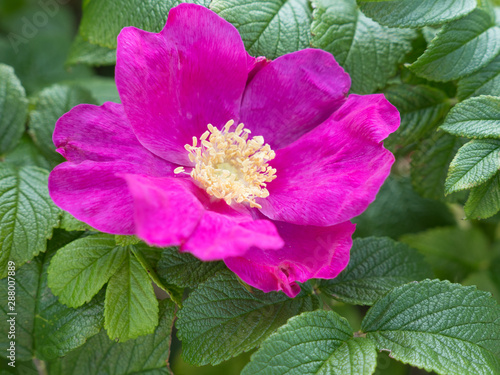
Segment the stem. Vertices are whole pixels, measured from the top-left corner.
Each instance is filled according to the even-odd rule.
[[[37,370],[39,375],[48,375],[46,364],[45,362],[37,358],[33,358],[33,362]]]

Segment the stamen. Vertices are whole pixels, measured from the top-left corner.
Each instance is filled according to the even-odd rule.
[[[237,126],[234,132],[229,131],[235,122],[231,120],[224,125],[222,132],[210,124],[207,125],[208,131],[204,132],[200,138],[200,147],[197,139],[193,136],[193,145],[186,144],[185,148],[189,153],[189,158],[195,165],[189,175],[196,181],[211,195],[219,199],[224,199],[228,205],[234,200],[238,203],[246,202],[252,207],[262,208],[259,204],[255,202],[255,198],[265,198],[270,196],[265,184],[276,178],[276,170],[268,165],[269,161],[275,158],[275,152],[264,141],[263,136],[258,136],[248,139],[250,132],[242,123]],[[174,170],[176,174],[184,172],[184,167],[179,167]]]

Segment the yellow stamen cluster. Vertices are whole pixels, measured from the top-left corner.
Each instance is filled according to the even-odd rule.
[[[239,203],[247,202],[251,207],[262,208],[259,204],[255,202],[255,198],[265,198],[270,196],[265,184],[276,178],[276,170],[269,166],[268,162],[275,158],[275,153],[268,144],[264,144],[263,136],[258,136],[248,139],[250,132],[243,124],[239,124],[234,131],[229,131],[235,122],[232,120],[227,122],[222,131],[209,124],[208,129],[200,138],[201,144],[198,148],[198,139],[194,136],[192,145],[187,144],[185,148],[189,153],[189,158],[195,165],[190,173],[191,177],[196,181],[211,195],[219,199],[224,199],[228,205],[234,200]],[[174,170],[176,174],[184,172],[184,168],[180,167]]]

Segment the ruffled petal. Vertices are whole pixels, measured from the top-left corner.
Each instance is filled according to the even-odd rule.
[[[328,227],[299,226],[281,222],[275,222],[279,234],[285,242],[285,246],[279,250],[269,251],[253,248],[243,256],[224,259],[226,265],[244,281],[250,285],[267,292],[281,290],[290,297],[295,297],[300,291],[297,281],[302,283],[312,278],[321,278],[330,279],[334,278],[347,266],[349,259],[349,252],[352,245],[352,235],[356,226],[348,221],[334,226]]]
[[[363,96],[351,95],[344,105],[325,122],[290,145],[277,151],[276,158],[269,163],[276,169],[277,178],[266,186],[270,194],[266,199],[257,198],[257,202],[262,205],[261,212],[271,219],[303,225],[331,226],[348,220],[362,213],[374,199],[384,181],[389,174],[395,157],[383,147],[381,140],[398,128],[400,121],[399,112],[381,95],[373,95]]]
[[[136,227],[136,234],[148,244],[158,246],[168,246],[179,245],[186,241],[196,228],[203,215],[205,210],[203,206],[193,193],[196,188],[188,179],[180,178],[162,178],[132,174],[125,174],[121,176],[126,180],[132,196],[133,196],[134,216]]]
[[[53,136],[53,140],[58,152],[70,162],[79,163],[88,160],[101,162],[120,161],[143,165],[145,169],[144,172],[159,173],[170,173],[175,166],[156,156],[141,145],[134,134],[121,104],[108,102],[100,106],[82,104],[75,107],[59,119],[56,124]]]
[[[342,105],[350,86],[350,78],[338,64],[331,54],[321,50],[307,49],[282,56],[269,63],[258,71],[248,85],[244,94],[241,109],[241,122],[256,135],[263,136],[265,141],[275,150],[290,144],[304,134],[320,124]]]
[[[96,229],[104,232],[123,235],[131,235],[135,233],[133,210],[133,200],[126,183],[122,178],[117,177],[117,173],[132,173],[137,171],[137,165],[124,162],[104,162],[84,161],[78,164],[66,162],[59,165],[49,174],[49,193],[56,205],[62,209],[69,212],[79,220],[84,222]]]
[[[217,127],[222,126],[231,119],[238,120],[241,98],[248,75],[247,54],[240,36],[232,25],[207,8],[192,4],[181,4],[170,11],[167,23],[161,33],[150,33],[131,27],[124,28],[118,37],[116,76],[117,87],[127,115],[138,139],[144,146],[157,155],[171,162],[183,165],[191,165],[183,145],[192,143],[192,136],[198,137],[206,130],[209,123]]]

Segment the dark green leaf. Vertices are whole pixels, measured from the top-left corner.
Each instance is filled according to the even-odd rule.
[[[10,152],[4,157],[4,161],[8,163],[17,167],[30,166],[38,167],[43,168],[48,170],[52,169],[51,164],[42,154],[40,150],[34,143],[30,137],[26,134],[22,136],[22,137],[18,145]]]
[[[444,124],[439,128],[453,135],[471,138],[500,138],[500,97],[486,96],[479,96],[467,100],[456,105],[450,112],[446,118]]]
[[[110,338],[122,342],[152,333],[155,329],[158,323],[158,302],[155,295],[151,281],[147,273],[136,258],[128,251],[124,261],[119,269],[110,279],[106,290],[105,311],[105,327]]]
[[[28,101],[26,97],[25,91],[19,80],[15,74],[13,68],[4,64],[0,64],[0,155],[5,153],[15,148],[24,132],[28,108]]]
[[[446,81],[461,78],[478,70],[490,63],[500,51],[500,28],[496,26],[490,14],[480,9],[476,9],[470,14],[463,18],[444,25],[426,51],[410,68],[418,75],[431,80],[440,81]]]
[[[53,203],[49,195],[47,185],[48,171],[34,167],[28,167],[16,168],[0,162],[0,278],[7,276],[7,261],[14,261],[18,268],[46,249],[46,240],[52,236],[52,230],[58,224],[59,210]]]
[[[77,307],[91,300],[119,268],[127,256],[128,249],[116,245],[113,236],[102,234],[79,239],[60,249],[52,259],[48,272],[48,282],[53,293],[59,297],[59,301],[70,307]]]
[[[70,65],[83,64],[94,66],[113,65],[116,63],[116,50],[87,42],[80,34],[78,34],[72,44],[70,52],[66,63]]]
[[[358,239],[354,241],[348,266],[339,276],[331,280],[322,280],[319,286],[320,291],[347,303],[370,305],[374,304],[377,300],[394,287],[416,280],[421,280],[432,276],[432,272],[429,266],[418,252],[401,243],[396,242],[388,238],[370,238]]]
[[[250,0],[212,0],[210,8],[235,26],[240,33],[246,48],[252,56],[265,56],[270,59],[308,47],[310,43],[310,37],[311,15],[310,6],[307,0],[264,0],[257,2]]]
[[[472,11],[476,6],[476,0],[399,0],[378,2],[358,0],[362,11],[369,17],[384,25],[398,27],[417,27],[440,24],[462,17]]]
[[[218,274],[199,286],[184,302],[183,307],[179,313],[176,325],[179,330],[178,334],[183,343],[183,357],[187,362],[197,365],[210,364],[214,365],[224,361],[236,355],[254,348],[280,326],[284,324],[289,318],[302,312],[317,309],[319,305],[317,298],[311,295],[305,284],[302,293],[292,300],[282,293],[264,293],[258,290],[247,290],[231,272],[227,271]]]
[[[29,131],[33,139],[45,156],[53,161],[60,162],[64,160],[60,155],[55,152],[55,148],[52,139],[56,121],[63,115],[75,106],[82,103],[88,103],[95,104],[96,100],[92,96],[88,90],[82,88],[57,84],[45,89],[37,95],[35,108],[30,114]]]
[[[500,174],[498,171],[494,177],[489,180],[485,183],[472,189],[464,208],[468,219],[484,219],[495,215],[500,209]]]
[[[448,177],[445,184],[445,189],[447,194],[466,189],[469,189],[478,186],[494,176],[496,172],[500,169],[500,159],[499,155],[500,147],[500,140],[493,140],[485,139],[483,140],[474,140],[469,142],[460,148],[457,153],[450,166]]]
[[[251,361],[243,370],[242,375],[260,374],[285,375],[370,375],[375,371],[377,355],[373,341],[363,337],[354,337],[354,332],[346,319],[331,311],[325,311],[308,312],[293,318],[262,344],[261,348],[252,356]]]
[[[403,362],[445,375],[488,375],[500,372],[500,308],[490,295],[473,287],[466,287],[444,281],[429,280],[418,283],[412,283],[396,288],[376,303],[368,312],[362,324],[362,330],[367,333],[367,337],[373,339],[379,349],[389,350],[392,357]]]
[[[458,90],[457,95],[460,100],[464,100],[468,97],[483,95],[487,95],[500,96],[500,53],[490,63],[471,75],[462,79],[458,83]]]
[[[355,0],[314,0],[313,22],[311,28],[313,36],[312,45],[332,53],[339,64],[344,67],[350,75],[352,82],[352,91],[358,93],[369,94],[386,85],[388,79],[396,74],[397,66],[403,59],[404,55],[412,49],[411,40],[417,36],[413,30],[393,29],[381,26],[361,13],[358,8]]]
[[[161,258],[158,264],[158,274],[164,282],[177,285],[181,287],[189,287],[194,288],[199,284],[205,281],[219,271],[226,269],[226,268],[223,262],[202,262],[189,253],[182,253],[175,247],[163,249]]]

